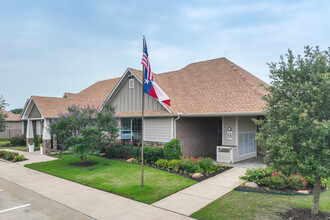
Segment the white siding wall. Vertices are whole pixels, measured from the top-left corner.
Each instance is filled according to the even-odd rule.
[[[143,139],[146,141],[165,142],[167,142],[171,140],[173,136],[173,127],[172,118],[145,118],[144,129],[145,138]]]
[[[236,118],[235,116],[233,117],[223,117],[223,145],[237,145],[237,129],[236,122]],[[227,130],[229,126],[232,130],[232,139],[227,139]]]
[[[252,119],[256,117],[245,116],[241,116],[243,117],[238,117],[238,132],[255,132],[257,131],[257,127],[256,126],[252,120]]]

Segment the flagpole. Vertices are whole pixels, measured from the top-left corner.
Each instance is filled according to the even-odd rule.
[[[142,98],[142,141],[141,148],[142,146],[141,153],[141,187],[145,186],[144,185],[144,152],[143,154],[144,148],[144,71],[145,67],[142,65]],[[143,49],[144,51],[145,41],[145,37],[143,34]]]

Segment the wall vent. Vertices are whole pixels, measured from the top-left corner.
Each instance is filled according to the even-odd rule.
[[[132,88],[134,88],[134,79],[129,79],[129,86],[130,90]]]

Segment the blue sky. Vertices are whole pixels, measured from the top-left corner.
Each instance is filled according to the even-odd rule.
[[[323,50],[330,46],[330,2],[326,0],[296,1],[232,1],[210,0],[198,1],[194,0],[178,1],[124,1],[60,0],[36,1],[0,0],[0,92],[9,104],[8,110],[24,106],[26,99],[33,95],[61,97],[66,92],[79,92],[97,81],[121,76],[128,67],[141,69],[142,35],[146,35],[150,59],[153,72],[160,73],[179,69],[193,62],[223,57],[227,58],[263,80],[270,83],[267,62],[279,61],[279,56],[286,53],[289,48],[296,54],[302,54],[304,45],[319,46]]]

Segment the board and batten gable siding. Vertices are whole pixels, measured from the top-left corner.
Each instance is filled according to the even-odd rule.
[[[234,116],[230,116],[232,117],[223,117],[223,145],[230,145],[237,146],[237,128],[236,117]],[[230,127],[232,130],[232,139],[227,139],[227,129]]]
[[[173,119],[171,118],[145,118],[144,121],[144,139],[145,141],[166,142],[170,141],[173,137]]]
[[[40,112],[34,103],[33,106],[29,114],[28,118],[42,118],[42,116]]]
[[[134,77],[130,77],[132,78],[128,78],[124,79],[124,82],[122,86],[112,100],[111,103],[114,108],[116,112],[122,112],[141,111],[142,109],[142,86],[140,82]],[[154,98],[146,94],[144,94],[144,109],[147,110],[164,110],[165,108]],[[134,88],[129,88],[129,82],[130,80],[134,80]]]
[[[246,116],[241,116],[239,117],[238,118],[238,130],[239,134],[241,132],[255,132],[257,131],[257,127],[252,120],[252,119],[256,117]]]

